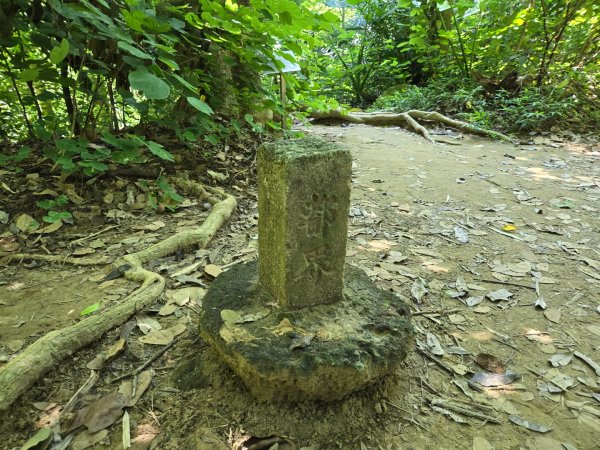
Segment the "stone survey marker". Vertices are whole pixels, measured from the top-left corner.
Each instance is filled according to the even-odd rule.
[[[348,151],[322,142],[315,146],[315,141],[305,140],[266,146],[258,153],[259,217],[259,279],[261,284],[274,298],[281,307],[292,309],[331,303],[341,299],[343,284],[343,272],[346,249],[352,159]]]
[[[344,264],[350,200],[351,157],[348,151],[314,137],[266,144],[258,152],[259,211],[259,262],[235,265],[216,279],[204,299],[200,323],[200,334],[245,383],[257,398],[263,400],[300,400],[313,399],[330,400],[340,398],[396,370],[412,344],[413,334],[408,307],[391,293],[378,289],[361,270]]]

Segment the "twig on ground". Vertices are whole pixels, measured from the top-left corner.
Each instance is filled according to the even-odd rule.
[[[89,377],[86,381],[77,391],[70,399],[64,407],[62,411],[62,415],[68,414],[72,410],[76,403],[78,399],[86,395],[95,384],[99,378],[98,371],[92,370]]]
[[[118,228],[118,225],[111,225],[99,231],[83,237],[72,241],[69,244],[70,246],[75,245],[93,238],[110,230],[116,228]]]
[[[523,239],[517,236],[512,234],[495,228],[490,226],[487,226],[487,228],[497,233],[511,238],[516,240],[523,241]]]
[[[532,290],[536,290],[535,286],[530,286],[512,282],[506,281],[488,279],[480,278],[479,277],[478,281],[488,283],[496,284],[507,285],[524,288]]]
[[[431,398],[433,399],[428,399],[431,405],[441,407],[462,415],[478,419],[496,424],[502,424],[501,420],[495,417],[489,415],[489,412],[485,413],[481,413],[473,410],[464,406],[455,404],[455,403],[439,398]]]
[[[119,381],[128,377],[137,375],[140,373],[154,362],[160,357],[167,351],[178,343],[181,338],[182,337],[178,337],[174,339],[170,343],[166,345],[157,352],[145,362],[142,365],[131,371],[115,378],[111,381],[114,382]]]
[[[418,347],[416,347],[418,353],[419,353],[429,359],[435,363],[441,368],[447,372],[452,375],[454,375],[454,370],[449,366],[434,356],[423,350]]]

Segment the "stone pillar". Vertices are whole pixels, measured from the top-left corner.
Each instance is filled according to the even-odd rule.
[[[352,162],[350,152],[335,145],[316,138],[306,138],[270,143],[262,146],[258,153],[259,249],[259,285],[281,308],[296,309],[318,305],[334,303],[342,298],[344,262],[347,236]]]

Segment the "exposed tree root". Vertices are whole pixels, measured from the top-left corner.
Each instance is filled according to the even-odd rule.
[[[512,142],[509,137],[501,133],[494,131],[480,128],[474,125],[447,117],[439,113],[435,112],[415,110],[411,110],[401,113],[377,112],[346,112],[338,110],[332,110],[328,111],[316,111],[309,114],[309,117],[316,119],[336,119],[354,123],[373,125],[398,125],[405,124],[411,129],[422,136],[431,143],[436,143],[436,141],[430,134],[427,129],[417,122],[417,120],[432,121],[441,123],[460,130],[487,137]]]
[[[156,273],[143,269],[142,265],[154,259],[164,257],[182,247],[189,248],[195,246],[205,247],[223,224],[235,210],[236,202],[234,197],[215,190],[212,195],[201,186],[194,183],[174,180],[174,183],[191,190],[202,199],[208,201],[214,205],[211,212],[201,226],[195,230],[182,232],[139,252],[121,257],[111,265],[115,268],[128,263],[131,267],[124,275],[127,279],[143,283],[140,287],[116,305],[102,310],[97,314],[90,316],[71,326],[50,332],[35,342],[0,369],[0,410],[5,410],[44,374],[60,361],[80,349],[98,340],[103,334],[121,324],[134,314],[155,302],[161,294],[165,285],[165,279]],[[34,258],[73,264],[81,264],[81,259],[58,257],[56,259],[42,258]],[[21,258],[30,258],[35,255],[12,255],[12,259]]]

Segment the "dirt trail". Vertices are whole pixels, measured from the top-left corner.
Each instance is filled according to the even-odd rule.
[[[430,352],[442,352],[426,338],[439,341],[444,353],[440,358],[455,376],[415,352],[401,376],[411,379],[407,392],[392,388],[392,403],[404,404],[403,413],[428,430],[405,423],[400,434],[401,448],[471,448],[474,437],[484,437],[495,449],[532,448],[561,448],[560,443],[575,445],[579,449],[600,448],[600,399],[597,394],[600,374],[572,355],[574,351],[592,357],[597,364],[600,360],[600,161],[598,152],[582,153],[582,146],[544,140],[546,144],[515,146],[469,137],[457,140],[460,145],[432,145],[399,129],[379,129],[360,125],[347,127],[313,127],[312,132],[352,148],[356,165],[349,253],[353,263],[364,268],[384,287],[405,296],[415,309],[440,313],[416,315],[415,321],[423,347]],[[482,352],[496,356],[521,378],[504,389],[487,390],[484,397],[469,388],[464,392],[453,382],[471,377],[465,370],[480,372],[472,357]],[[472,426],[459,425],[450,418],[451,412],[432,409],[426,398],[447,396],[474,404],[485,399],[496,409],[489,413],[502,419],[501,426],[470,419]],[[510,414],[554,429],[544,436],[509,422]],[[418,286],[419,277],[425,280],[428,292],[418,303],[410,289]],[[492,301],[485,295],[504,288],[512,295],[506,300]],[[589,414],[579,412],[584,404],[596,408]],[[542,297],[548,309],[533,306]],[[401,264],[386,261],[402,259],[392,251],[407,257]],[[460,355],[456,347],[461,347],[473,355]],[[558,369],[549,364],[552,357]]]
[[[156,362],[151,388],[130,411],[132,431],[159,432],[157,449],[227,449],[250,438],[280,436],[296,446],[280,443],[279,449],[498,449],[600,449],[600,372],[589,365],[600,362],[600,156],[579,145],[540,140],[534,145],[514,146],[466,136],[456,140],[457,145],[434,145],[400,129],[351,125],[347,127],[313,126],[309,132],[349,147],[355,159],[347,262],[364,269],[382,288],[394,291],[412,307],[419,344],[399,372],[385,381],[338,402],[270,405],[256,403],[245,388],[202,342],[197,341],[195,306],[182,305],[169,317],[155,315],[162,304],[148,312],[166,328],[180,323],[188,327],[180,342]],[[5,360],[21,341],[29,343],[34,332],[42,333],[71,320],[68,314],[90,304],[90,298],[116,301],[134,287],[121,281],[101,292],[82,269],[60,267],[60,282],[54,269],[42,268],[10,270],[10,283],[0,287],[0,349]],[[85,365],[119,336],[117,329],[95,346],[81,352],[51,373],[17,403],[9,416],[0,414],[0,448],[19,448],[42,413],[31,407],[33,402],[65,403],[90,375]],[[205,257],[210,264],[226,265],[252,256],[256,248],[256,202],[253,191],[241,201],[238,216],[208,249],[176,264],[181,268]],[[102,236],[108,248],[136,250],[198,220],[198,210],[188,209],[170,217],[165,230],[132,236],[123,222],[117,231]],[[91,398],[114,391],[120,385],[110,381],[147,360],[157,349],[139,342],[140,331],[134,330],[128,350],[103,371]],[[95,448],[120,448],[121,428],[118,421]],[[23,303],[27,299],[45,310],[32,317]],[[484,376],[476,362],[502,373]],[[175,272],[173,261],[162,261],[159,270]],[[466,382],[477,373],[482,384],[503,384],[488,387]],[[39,289],[20,290],[40,285]]]

